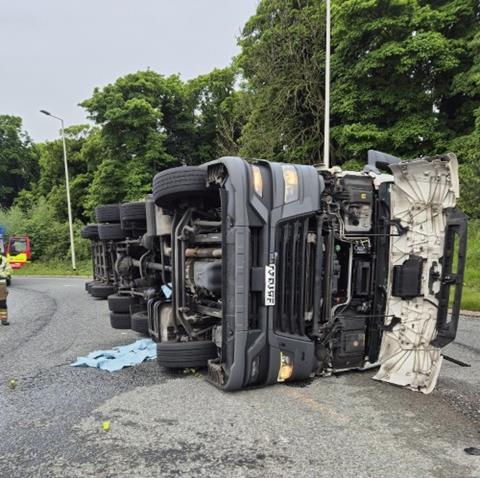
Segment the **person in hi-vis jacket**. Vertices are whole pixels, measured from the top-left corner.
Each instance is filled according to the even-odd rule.
[[[2,325],[9,325],[8,317],[7,298],[8,294],[7,279],[10,275],[11,269],[6,257],[0,254],[0,321]]]

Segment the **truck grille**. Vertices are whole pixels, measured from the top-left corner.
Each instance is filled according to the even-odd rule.
[[[313,238],[315,234],[309,234],[310,222],[314,216],[304,216],[282,223],[277,227],[276,236],[276,249],[278,253],[277,266],[277,290],[274,322],[276,331],[296,335],[305,335],[305,322],[312,310],[313,292],[315,244]]]

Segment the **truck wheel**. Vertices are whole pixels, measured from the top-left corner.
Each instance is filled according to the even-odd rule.
[[[113,286],[106,284],[95,284],[90,287],[90,293],[93,297],[101,299],[107,299],[108,296],[113,294],[115,291],[113,287]]]
[[[198,368],[208,366],[208,360],[217,358],[217,349],[215,344],[210,341],[199,341],[197,342],[162,342],[157,344],[157,361],[160,366],[167,368],[187,368],[191,367]]]
[[[139,333],[146,335],[148,335],[148,314],[145,312],[137,312],[131,315],[131,329]]]
[[[120,205],[120,219],[122,223],[125,221],[135,221],[146,222],[146,207],[145,202],[141,201],[136,202],[132,202],[126,203]]]
[[[126,238],[125,233],[122,229],[120,224],[99,224],[98,228],[99,236],[101,240],[122,240]]]
[[[187,199],[191,202],[196,201],[200,198],[213,198],[217,194],[216,191],[207,188],[207,170],[203,168],[191,166],[185,167],[178,167],[165,170],[155,175],[153,182],[153,198],[157,206],[168,209],[177,206],[179,201]]]
[[[121,313],[111,312],[110,315],[110,321],[112,328],[117,329],[130,329],[131,325],[131,318],[129,313]]]
[[[99,238],[98,233],[98,225],[96,224],[91,224],[84,226],[81,231],[81,237],[85,239],[96,240],[100,239]]]
[[[89,281],[85,283],[85,289],[88,293],[90,291],[90,287],[98,282],[94,281]]]
[[[131,304],[134,304],[135,300],[134,296],[122,295],[115,294],[108,296],[108,304],[110,311],[114,312],[125,313],[129,313]]]
[[[120,205],[120,216],[122,228],[127,234],[127,236],[141,236],[145,233],[147,228],[146,221],[146,206],[145,202],[131,202]]]
[[[119,204],[110,204],[106,205],[102,205],[95,208],[95,212],[96,218],[98,223],[116,223],[120,222],[120,213]]]
[[[98,285],[102,285],[102,282],[94,280],[95,281],[90,281],[85,284],[86,289],[89,294],[91,294],[91,290],[92,286]]]

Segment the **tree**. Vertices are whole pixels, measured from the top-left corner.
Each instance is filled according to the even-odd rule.
[[[176,164],[192,155],[192,144],[193,116],[190,111],[187,94],[184,85],[177,76],[165,77],[152,71],[144,71],[124,76],[102,89],[95,89],[93,96],[81,104],[88,111],[90,116],[101,128],[100,138],[104,152],[103,160],[95,177],[89,192],[88,204],[97,204],[106,198],[127,199],[142,197],[150,188],[151,178],[156,172]]]
[[[37,156],[37,150],[26,133],[22,131],[22,121],[19,117],[7,115],[0,115],[0,206],[5,207],[11,206],[15,198],[21,190],[29,186],[38,173]]]
[[[99,140],[102,146],[102,160],[88,190],[87,209],[106,201],[118,201],[139,199],[151,190],[151,179],[155,173],[165,168],[181,164],[198,164],[217,158],[221,136],[218,127],[220,121],[227,120],[229,113],[233,121],[233,108],[225,103],[233,94],[236,78],[236,71],[233,67],[212,72],[185,83],[177,76],[164,77],[152,71],[139,72],[122,77],[104,88],[95,90],[93,96],[81,104],[100,128]],[[237,125],[232,140],[236,140],[241,135]]]
[[[333,83],[332,108],[334,127],[332,133],[333,139],[340,147],[340,160],[351,157],[363,157],[369,148],[381,149],[408,158],[444,150],[450,139],[464,129],[473,127],[472,109],[478,102],[478,97],[474,102],[455,91],[454,84],[457,77],[472,66],[470,41],[478,25],[478,6],[472,0],[443,0],[430,2],[419,0],[346,0],[334,2],[334,52],[332,62]]]
[[[251,114],[254,97],[251,92],[245,89],[240,89],[233,92],[229,96],[224,99],[220,105],[216,128],[216,141],[217,147],[216,151],[218,157],[225,156],[239,155],[241,152],[241,144],[244,128]]]
[[[450,149],[456,153],[460,164],[459,168],[460,176],[460,205],[466,214],[472,218],[480,219],[480,210],[479,206],[480,202],[480,107],[476,112],[476,121],[474,130],[470,133],[456,138],[450,143]]]
[[[479,29],[480,5],[474,0],[334,0],[332,4],[332,149],[333,163],[341,164],[347,160],[364,160],[368,148],[380,149],[407,158],[444,151],[453,138],[474,129],[474,112],[479,106],[479,62],[475,55],[479,48]],[[240,141],[244,154],[272,159],[313,163],[322,161],[324,90],[324,3],[314,0],[264,0],[259,3],[256,14],[247,22],[240,40],[242,51],[238,61],[253,96],[252,110]]]
[[[220,145],[225,150],[229,141],[232,149],[238,149],[236,142],[240,135],[238,131],[232,132],[228,141],[226,137],[226,131],[221,127],[226,127],[226,123],[233,119],[235,84],[237,76],[237,70],[233,66],[223,69],[215,69],[209,74],[200,76],[192,80],[187,84],[195,126],[193,133],[195,140],[191,163],[200,164],[215,159],[219,156]]]
[[[247,22],[240,40],[242,51],[238,61],[254,98],[251,112],[241,140],[243,154],[250,156],[270,159],[298,161],[309,163],[319,162],[321,158],[323,135],[324,79],[324,30],[325,18],[323,2],[312,0],[264,0],[259,3],[256,14]]]
[[[93,179],[103,153],[101,146],[98,142],[99,130],[88,125],[74,125],[65,129],[66,144],[69,170],[72,213],[74,218],[85,221],[89,215],[85,193]],[[29,198],[28,193],[22,193],[16,202],[27,210],[42,197],[47,201],[48,205],[55,213],[57,218],[62,221],[67,221],[68,216],[67,209],[63,149],[62,139],[58,139],[39,144],[39,173],[38,180],[30,187],[34,198]]]

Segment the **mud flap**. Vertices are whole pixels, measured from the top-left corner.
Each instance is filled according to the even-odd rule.
[[[379,356],[380,368],[374,379],[384,381],[428,394],[434,390],[442,363],[441,348],[455,337],[460,303],[466,241],[466,219],[455,207],[459,193],[458,176],[458,163],[454,154],[390,165],[395,180],[391,190],[391,217],[393,221],[398,221],[405,230],[400,236],[392,229],[386,323]],[[456,286],[454,314],[447,324],[449,290],[452,284]],[[452,233],[458,235],[457,267],[456,274],[452,273],[454,249],[451,238]]]

